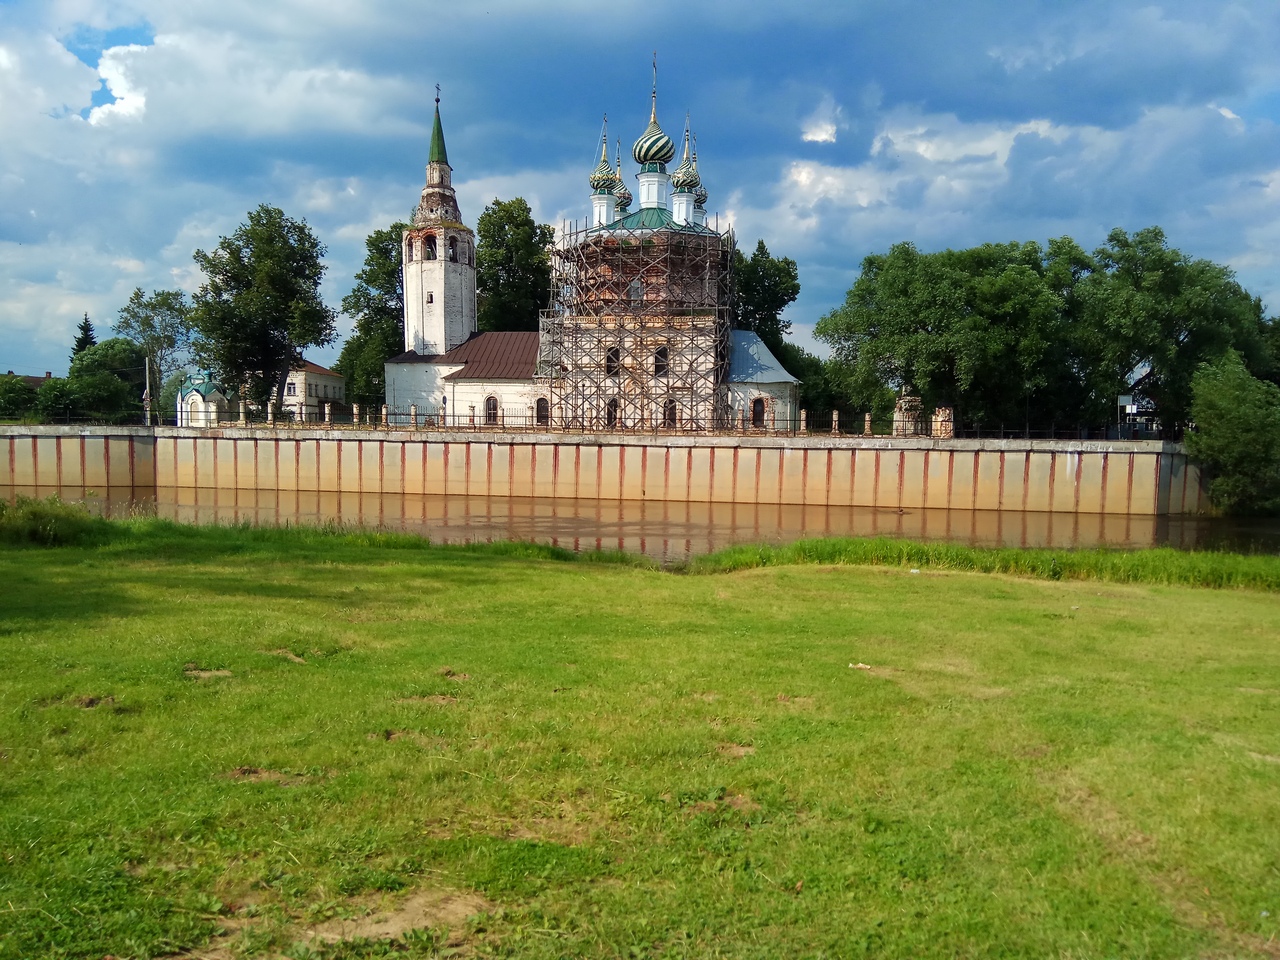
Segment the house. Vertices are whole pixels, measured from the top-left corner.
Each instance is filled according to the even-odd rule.
[[[346,404],[345,381],[342,375],[305,359],[301,367],[290,372],[284,388],[283,411],[298,421],[316,421],[325,419],[325,404]]]

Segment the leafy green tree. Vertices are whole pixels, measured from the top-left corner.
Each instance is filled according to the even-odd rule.
[[[81,352],[97,342],[93,326],[86,311],[77,329],[77,335],[73,344],[72,359]]]
[[[1199,366],[1231,349],[1239,350],[1248,366],[1257,369],[1267,366],[1266,325],[1260,300],[1241,288],[1230,269],[1203,259],[1196,260],[1168,246],[1163,230],[1152,226],[1129,236],[1124,230],[1114,229],[1094,255],[1101,269],[1087,282],[1086,323],[1101,332],[1102,361],[1120,393],[1132,393],[1140,402],[1154,409],[1166,427],[1184,423],[1190,414],[1191,382]]]
[[[114,337],[87,348],[72,360],[67,379],[76,380],[99,374],[113,375],[125,383],[131,392],[137,394],[139,401],[146,384],[145,377],[146,356],[142,347],[132,340],[124,337]]]
[[[1280,511],[1280,387],[1251,376],[1237,352],[1229,351],[1215,362],[1202,365],[1192,377],[1191,411],[1196,428],[1185,437],[1188,451],[1208,473],[1208,496],[1215,507],[1227,513],[1251,513]]]
[[[305,348],[330,344],[335,336],[335,313],[322,300],[318,289],[326,268],[322,259],[326,250],[304,221],[291,219],[278,208],[263,204],[229,237],[223,237],[212,252],[197,250],[193,257],[208,278],[195,296],[191,318],[195,334],[192,350],[198,363],[215,370],[231,390],[244,389],[249,399],[262,407],[281,402],[289,371],[301,364]]]
[[[736,328],[755,332],[776,356],[780,353],[785,335],[790,332],[790,322],[783,319],[782,314],[786,307],[797,299],[800,292],[797,263],[788,257],[776,258],[770,255],[764,240],[760,239],[750,258],[745,257],[740,250],[734,250],[733,265],[736,294],[734,317]]]
[[[0,375],[0,417],[11,418],[24,416],[34,408],[36,399],[36,391],[21,377],[11,374]]]
[[[483,331],[538,330],[539,311],[549,305],[551,280],[550,249],[555,234],[549,225],[535,223],[528,204],[521,196],[508,201],[496,199],[486,207],[478,219],[476,260],[477,286],[480,297],[477,322]]]
[[[75,377],[53,378],[44,381],[37,392],[36,409],[43,419],[54,422],[83,419],[113,423],[135,422],[141,418],[141,397],[133,393],[131,385],[112,373],[92,370]]]
[[[158,404],[153,402],[153,411],[156,417],[154,422],[163,423],[176,418],[177,400],[181,386],[188,372],[186,369],[178,369],[169,375],[165,380],[160,390]]]
[[[385,229],[376,230],[366,238],[366,256],[363,267],[356,275],[354,289],[342,300],[342,311],[354,319],[354,329],[342,349],[335,369],[346,378],[348,400],[364,405],[385,403],[385,361],[404,351],[402,245],[402,237],[406,224],[398,222]]]
[[[182,290],[157,290],[147,297],[141,288],[136,288],[126,305],[120,309],[114,329],[115,333],[136,343],[151,360],[152,376],[150,386],[153,397],[159,397],[159,389],[169,375],[185,361],[191,338],[190,321],[190,308]]]

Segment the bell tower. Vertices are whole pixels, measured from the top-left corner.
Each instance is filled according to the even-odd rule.
[[[461,220],[451,176],[439,111],[439,85],[424,189],[409,228],[403,232],[403,260],[405,349],[427,357],[442,354],[466,341],[477,330],[475,252],[474,234]]]

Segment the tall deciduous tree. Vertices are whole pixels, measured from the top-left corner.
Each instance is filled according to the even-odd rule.
[[[73,349],[71,355],[72,359],[84,350],[96,344],[97,340],[93,326],[86,311],[77,328],[77,336],[73,343]]]
[[[151,360],[151,380],[149,387],[152,396],[158,399],[161,386],[170,375],[184,363],[191,342],[190,309],[184,293],[178,290],[157,290],[147,297],[141,288],[136,288],[125,306],[120,309],[114,329],[118,336],[124,337],[136,343]]]
[[[1252,377],[1237,353],[1230,351],[1213,363],[1202,365],[1193,376],[1191,410],[1197,428],[1185,438],[1190,453],[1207,471],[1209,500],[1217,507],[1227,513],[1275,512],[1280,509],[1280,390],[1275,384]]]
[[[528,203],[521,196],[508,201],[496,199],[484,209],[477,222],[477,286],[481,299],[477,320],[479,328],[486,331],[515,330],[538,330],[539,311],[549,306],[551,270],[549,251],[554,237],[552,227],[534,222]]]
[[[249,214],[246,222],[212,251],[197,250],[193,257],[208,279],[195,295],[191,321],[196,334],[192,349],[198,362],[216,371],[231,388],[244,388],[250,399],[261,406],[281,402],[289,371],[301,363],[305,348],[330,344],[335,336],[335,313],[320,298],[319,286],[326,268],[322,260],[326,250],[304,221],[287,217],[280,209],[265,204]]]
[[[363,267],[356,275],[354,289],[342,300],[342,311],[354,319],[354,329],[342,349],[336,368],[346,379],[349,400],[362,404],[380,404],[385,402],[385,361],[404,351],[402,245],[402,234],[407,224],[398,222],[385,229],[376,230],[366,238],[366,256]]]
[[[796,300],[800,292],[797,263],[788,257],[776,258],[770,255],[764,240],[760,239],[749,259],[735,249],[733,263],[736,289],[735,324],[738,328],[755,332],[776,355],[781,351],[785,335],[790,332],[790,322],[783,319],[782,314],[786,307]]]

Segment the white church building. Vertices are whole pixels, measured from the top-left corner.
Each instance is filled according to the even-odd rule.
[[[640,429],[698,431],[736,429],[789,429],[797,424],[797,383],[753,332],[731,329],[733,235],[707,225],[706,196],[687,128],[681,164],[668,173],[677,147],[658,125],[655,87],[650,123],[631,151],[638,167],[639,208],[631,212],[632,195],[624,183],[620,151],[614,167],[607,158],[607,135],[602,138],[600,163],[589,177],[591,214],[582,226],[560,231],[553,252],[553,295],[537,332],[477,332],[475,236],[463,223],[453,187],[437,100],[424,190],[403,240],[405,352],[385,363],[386,400],[393,423],[407,423],[414,407],[420,420],[462,426],[535,425],[549,429],[593,430]]]

